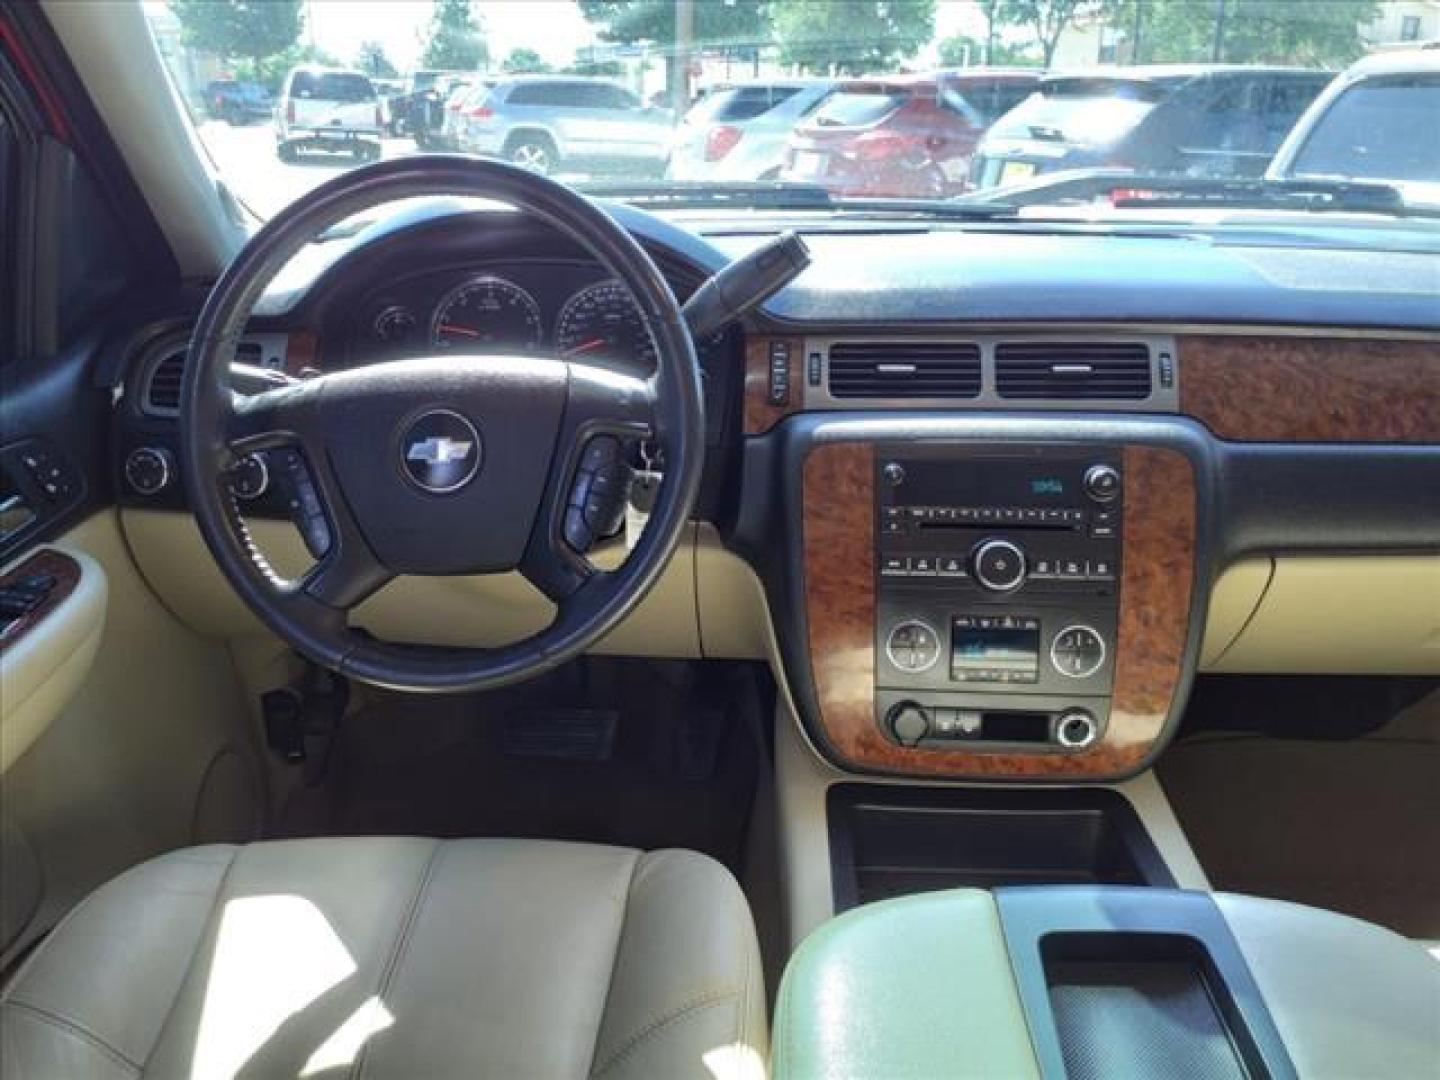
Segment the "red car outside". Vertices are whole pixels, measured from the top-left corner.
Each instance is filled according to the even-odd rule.
[[[792,135],[780,180],[817,184],[838,195],[936,198],[965,190],[969,158],[986,127],[1029,95],[1042,75],[1032,70],[966,69],[913,75],[863,77],[842,81],[826,100]]]

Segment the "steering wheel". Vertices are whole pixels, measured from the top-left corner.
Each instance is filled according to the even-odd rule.
[[[645,595],[669,561],[682,535],[699,487],[704,450],[701,384],[691,336],[667,282],[639,244],[594,202],[556,182],[507,164],[455,156],[424,155],[356,168],[302,196],[265,225],[232,262],[208,297],[190,344],[181,403],[181,461],[188,497],[204,539],[231,586],[266,625],[301,654],[343,675],[394,689],[437,692],[492,688],[536,676],[575,656],[614,627]],[[657,359],[653,377],[642,379],[555,358],[473,355],[404,359],[319,376],[247,397],[231,390],[230,365],[253,304],[276,273],[313,237],[351,215],[390,200],[461,194],[495,200],[541,219],[586,249],[631,291],[650,329]],[[348,612],[397,575],[464,575],[518,570],[558,606],[549,626],[527,639],[488,651],[383,643],[348,626]],[[307,573],[292,582],[274,572],[247,533],[226,476],[239,459],[260,450],[275,451],[291,473],[301,510],[328,534],[328,547]],[[612,529],[623,514],[629,476],[623,445],[643,438],[659,444],[666,471],[644,531],[618,570],[600,570],[585,557],[589,540]]]

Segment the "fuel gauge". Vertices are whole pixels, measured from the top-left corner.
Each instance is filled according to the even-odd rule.
[[[406,343],[413,335],[416,325],[415,315],[403,305],[391,305],[382,309],[375,318],[373,324],[373,332],[375,337],[386,344],[397,345]]]

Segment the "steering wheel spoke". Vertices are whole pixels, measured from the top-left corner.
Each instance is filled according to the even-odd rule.
[[[255,452],[297,445],[314,444],[317,433],[316,406],[323,379],[317,379],[292,384],[253,395],[231,394],[229,417],[226,426],[226,441],[230,452],[237,460]]]

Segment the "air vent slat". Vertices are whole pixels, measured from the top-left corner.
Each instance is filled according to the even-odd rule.
[[[1012,399],[1094,400],[1141,400],[1150,396],[1152,388],[1151,362],[1148,345],[1140,343],[1063,342],[1013,342],[998,344],[995,349],[996,367],[996,390],[1000,397]]]
[[[829,348],[829,389],[832,396],[838,398],[976,398],[981,389],[980,347],[971,343],[840,342]]]
[[[145,390],[143,400],[147,411],[159,414],[173,414],[178,412],[183,382],[186,350],[180,349],[165,355],[153,368]]]

